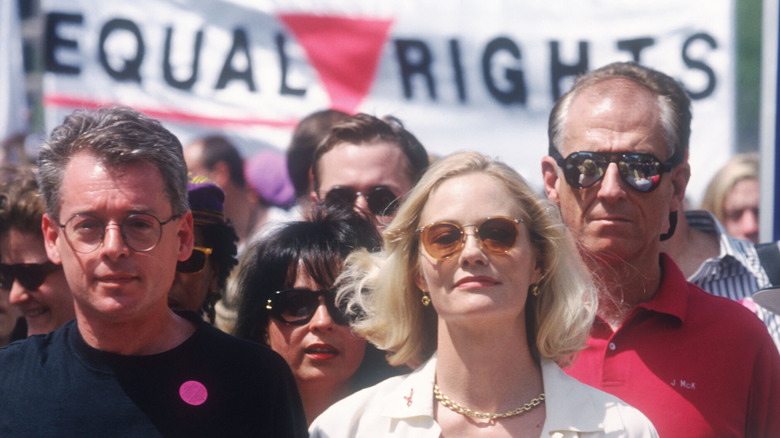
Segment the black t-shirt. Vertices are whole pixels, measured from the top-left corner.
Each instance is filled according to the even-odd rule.
[[[74,320],[48,335],[40,335],[0,348],[0,437],[153,437],[157,436],[176,437],[307,437],[305,414],[292,373],[283,359],[267,347],[232,337],[210,326],[193,313],[180,313],[196,324],[196,332],[180,345],[164,353],[144,356],[128,356],[104,352],[88,346],[81,336]]]

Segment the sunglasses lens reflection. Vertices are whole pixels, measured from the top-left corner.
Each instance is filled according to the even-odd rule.
[[[574,152],[564,160],[564,172],[568,183],[575,188],[588,188],[602,180],[610,163],[614,162],[617,164],[620,177],[630,186],[634,189],[641,192],[649,192],[655,189],[660,182],[660,176],[663,171],[663,164],[651,155],[641,154],[624,154],[616,158],[610,154],[605,154],[590,152]]]

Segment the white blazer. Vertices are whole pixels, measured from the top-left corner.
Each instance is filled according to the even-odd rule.
[[[439,438],[442,430],[433,418],[434,406],[433,385],[435,380],[436,354],[424,364],[410,374],[390,378],[374,386],[362,390],[336,403],[315,419],[309,430],[310,438],[373,437],[392,437]],[[613,396],[582,383],[564,373],[558,365],[545,359],[542,363],[542,373],[545,395],[546,420],[541,433],[541,437],[658,437],[652,424],[642,413]]]

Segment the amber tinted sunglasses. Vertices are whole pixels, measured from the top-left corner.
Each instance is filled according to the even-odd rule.
[[[422,245],[430,256],[438,260],[444,260],[449,258],[461,251],[465,243],[466,234],[465,229],[469,227],[474,227],[474,235],[478,240],[482,249],[490,253],[498,254],[505,253],[512,249],[516,243],[519,235],[519,224],[524,220],[501,216],[483,218],[481,223],[461,226],[455,223],[443,221],[430,224],[416,230],[420,237]]]

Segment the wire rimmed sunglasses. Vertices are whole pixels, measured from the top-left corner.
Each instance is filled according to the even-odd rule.
[[[465,229],[469,227],[474,227],[474,235],[478,240],[481,248],[490,253],[499,254],[506,253],[513,248],[517,241],[520,232],[519,225],[524,220],[503,216],[487,217],[477,224],[461,225],[445,221],[432,223],[416,230],[420,237],[422,245],[430,256],[438,260],[444,260],[449,258],[461,251],[465,243],[466,234]]]
[[[352,209],[358,196],[364,196],[367,202],[370,212],[377,216],[387,216],[392,214],[398,209],[398,196],[386,186],[376,186],[364,193],[356,190],[350,187],[342,186],[336,186],[325,194],[325,203],[328,205]]]
[[[213,252],[213,248],[199,247],[193,247],[191,255],[187,260],[177,262],[176,271],[180,273],[197,273],[202,271],[205,267],[209,255]]]
[[[38,289],[45,281],[48,275],[54,272],[62,269],[62,265],[57,265],[50,261],[37,264],[28,263],[22,264],[4,264],[0,263],[0,288],[6,290],[10,290],[15,280],[27,290],[33,291]]]
[[[293,325],[305,325],[312,319],[320,304],[319,296],[324,297],[325,304],[331,318],[336,324],[343,325],[348,325],[348,320],[335,304],[335,292],[327,290],[314,290],[302,288],[296,288],[277,291],[267,300],[266,309],[269,310],[270,316],[285,323]]]
[[[681,148],[677,149],[667,162],[662,162],[653,155],[648,154],[617,152],[592,152],[584,151],[574,152],[564,158],[558,150],[551,146],[548,154],[553,157],[563,172],[565,179],[570,186],[577,189],[584,189],[592,186],[602,180],[610,163],[616,163],[621,179],[633,189],[640,192],[647,193],[656,189],[660,185],[662,173],[671,172],[675,165],[680,164],[682,155]]]

